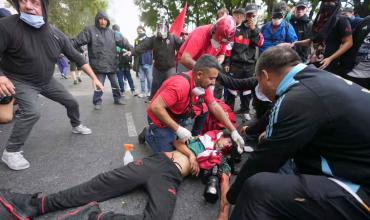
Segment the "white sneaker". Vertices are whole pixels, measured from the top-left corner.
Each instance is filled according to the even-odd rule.
[[[150,97],[151,93],[149,91],[147,94],[147,97]]]
[[[2,160],[10,169],[15,170],[21,170],[26,169],[30,167],[30,163],[22,156],[23,151],[15,152],[7,152],[5,149],[2,156]]]
[[[140,98],[144,98],[145,96],[145,94],[141,93],[137,96]]]
[[[72,133],[79,134],[83,134],[85,135],[90,134],[92,133],[91,129],[90,129],[85,126],[81,124],[79,126],[75,127],[72,128]]]
[[[244,118],[248,121],[250,121],[252,119],[249,113],[245,113],[247,114],[244,114]]]

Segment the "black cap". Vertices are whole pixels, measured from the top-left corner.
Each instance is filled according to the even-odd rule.
[[[273,7],[272,13],[274,14],[275,13],[282,13],[285,17],[285,15],[287,11],[287,4],[283,1],[281,2],[276,3]]]
[[[248,4],[245,9],[245,13],[247,14],[250,13],[254,12],[252,13],[256,13],[258,10],[259,9],[257,4],[251,3],[252,4]]]
[[[302,1],[298,1],[295,6],[296,7],[302,7],[302,6],[307,8],[308,6],[308,2],[304,0],[300,0]]]

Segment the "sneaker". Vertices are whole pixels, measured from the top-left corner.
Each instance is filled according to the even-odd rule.
[[[75,127],[72,128],[72,133],[79,134],[81,134],[85,135],[90,134],[92,133],[91,129],[90,129],[87,127],[81,124],[79,126]]]
[[[10,169],[15,170],[21,170],[26,169],[30,167],[30,163],[22,156],[23,151],[15,152],[9,152],[5,150],[4,151],[2,156],[2,160]]]
[[[96,104],[95,106],[94,104],[94,109],[97,110],[101,110],[101,104]]]
[[[126,105],[125,101],[121,99],[117,99],[119,100],[115,100],[114,103],[116,105]]]
[[[80,207],[61,216],[59,216],[58,215],[57,220],[82,220],[95,219],[90,217],[95,216],[97,216],[102,212],[97,202],[92,202],[84,206]]]
[[[244,116],[245,120],[250,121],[252,119],[249,113],[248,113],[244,114]]]
[[[142,93],[141,92],[138,96],[139,98],[143,98],[147,96],[146,95]]]
[[[41,205],[39,201],[42,201],[42,197],[40,193],[32,194],[28,194],[14,193],[4,189],[0,189],[0,204],[5,207],[6,210],[18,220],[28,220],[40,214],[43,209],[43,208],[39,206]]]
[[[139,144],[144,144],[146,140],[145,141],[145,137],[147,132],[147,127],[144,127],[141,133],[139,134],[138,139]]]
[[[120,91],[120,95],[123,97],[125,97],[125,91]]]
[[[76,80],[75,79],[73,84],[76,85],[78,84],[78,81]]]
[[[138,93],[134,90],[132,90],[131,93],[133,96],[138,96]]]
[[[150,97],[151,93],[149,92],[145,95],[148,97]]]
[[[249,110],[241,109],[237,110],[233,113],[238,114],[245,114],[249,112]]]
[[[82,81],[81,77],[77,77],[78,82],[81,83]]]

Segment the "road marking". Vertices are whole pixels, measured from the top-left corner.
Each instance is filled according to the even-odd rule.
[[[137,133],[133,117],[131,112],[129,112],[125,114],[126,118],[127,125],[128,129],[128,136],[130,137],[134,137],[138,136]]]

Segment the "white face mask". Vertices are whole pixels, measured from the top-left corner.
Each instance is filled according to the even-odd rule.
[[[280,25],[283,19],[283,18],[278,19],[277,17],[276,19],[272,19],[272,23],[275,27],[276,26]]]
[[[201,87],[196,87],[192,89],[192,93],[196,96],[204,95],[205,93],[205,89]]]
[[[215,40],[216,39],[211,38],[211,42],[212,46],[214,49],[218,49],[220,47],[220,43]]]

